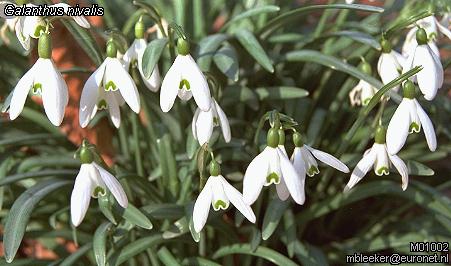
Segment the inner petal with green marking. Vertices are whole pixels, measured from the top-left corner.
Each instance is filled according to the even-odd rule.
[[[106,192],[104,188],[100,186],[98,186],[94,189],[93,194],[92,196],[96,198],[100,196],[102,196],[106,195]]]
[[[190,84],[188,80],[184,79],[182,79],[179,84],[179,89],[181,89],[185,88],[186,90],[190,90]]]
[[[222,200],[218,200],[216,201],[215,201],[213,206],[215,211],[217,211],[221,209],[224,210],[228,208],[228,204],[224,201]]]
[[[410,134],[415,132],[416,133],[420,132],[420,125],[414,122],[412,122],[409,127],[409,132]]]
[[[39,25],[35,27],[34,36],[36,38],[38,38],[41,34],[41,33],[45,32],[46,29],[45,25]]]
[[[116,91],[118,89],[114,82],[112,81],[108,81],[105,86],[104,89],[105,87],[105,91]]]
[[[319,170],[317,166],[313,165],[308,169],[307,174],[311,177],[315,175],[315,174],[319,174],[320,171]]]
[[[42,93],[42,84],[40,83],[34,83],[32,87],[32,94],[39,95],[43,94]]]
[[[384,175],[388,175],[389,173],[389,168],[385,166],[381,167],[376,170],[376,174],[380,176]]]
[[[101,110],[106,110],[108,106],[107,102],[103,99],[101,99],[97,104],[98,109]]]
[[[214,116],[213,119],[213,125],[215,126],[219,126],[219,120],[217,116]]]
[[[273,172],[269,174],[266,178],[266,184],[279,184],[280,182],[280,177],[275,173]]]

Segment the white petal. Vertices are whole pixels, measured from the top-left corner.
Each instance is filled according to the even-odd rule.
[[[89,206],[91,194],[93,187],[91,179],[89,176],[89,164],[82,164],[79,172],[75,180],[74,188],[73,188],[71,196],[71,221],[74,226],[78,226],[83,219]]]
[[[396,51],[394,50],[392,50],[390,54],[395,59],[395,63],[397,67],[400,71],[402,70],[402,66],[404,65],[407,58],[402,55]]]
[[[130,63],[138,58],[138,55],[136,51],[136,39],[130,46],[124,54],[122,58],[123,64],[124,62],[123,66],[126,71],[129,71]]]
[[[389,174],[390,165],[389,163],[389,159],[386,146],[385,144],[374,143],[372,149],[376,154],[376,160],[374,164],[374,171],[376,175],[380,176]]]
[[[115,94],[119,92],[106,92],[105,95],[106,99],[105,99],[108,105],[108,108],[111,120],[116,128],[119,128],[120,126],[121,118],[119,105],[116,100]]]
[[[178,94],[177,94],[179,98],[183,101],[185,101],[185,102],[191,99],[193,95],[192,94],[191,90],[187,90],[184,86],[183,88],[178,90]]]
[[[440,32],[451,40],[451,31],[447,28],[444,26],[439,23],[441,22],[436,21],[436,26],[437,24],[438,29]]]
[[[177,96],[181,79],[180,69],[185,66],[181,65],[183,60],[180,55],[176,57],[174,62],[166,74],[163,80],[161,88],[160,97],[160,106],[163,112],[168,112],[172,107]]]
[[[315,176],[314,175],[319,173],[318,165],[317,164],[316,160],[311,153],[309,149],[306,148],[306,145],[301,146],[303,147],[299,147],[299,149],[302,155],[301,157],[303,158],[305,168],[307,175],[309,175],[311,177]]]
[[[213,116],[211,110],[206,112],[201,111],[198,116],[197,118],[196,125],[196,134],[198,141],[201,146],[209,141],[213,131]]]
[[[301,179],[305,179],[306,173],[305,164],[303,160],[302,155],[301,148],[297,147],[295,147],[292,155],[291,158],[292,163]]]
[[[279,184],[276,184],[276,191],[278,196],[280,200],[284,201],[288,199],[290,195],[290,192],[289,192],[286,184],[285,183],[284,179],[282,178]]]
[[[106,85],[110,80],[116,85],[125,101],[135,113],[139,113],[140,107],[140,98],[135,84],[129,74],[125,71],[120,62],[117,58],[108,58],[104,61],[106,61],[105,77],[104,77]]]
[[[252,209],[249,205],[245,203],[243,197],[241,193],[226,181],[224,177],[220,175],[219,177],[222,184],[227,197],[234,206],[247,218],[250,222],[255,223],[256,219],[255,215]]]
[[[182,78],[188,80],[190,84],[190,90],[192,93],[195,101],[199,108],[204,111],[208,111],[211,106],[211,97],[208,84],[206,79],[202,72],[199,68],[197,64],[192,57],[188,53],[188,55],[182,57],[184,64],[183,68],[181,69],[182,73]]]
[[[363,157],[358,163],[352,173],[349,181],[345,187],[344,192],[348,191],[358,183],[366,174],[374,163],[376,159],[376,154],[372,148],[371,151],[367,154],[363,156]]]
[[[228,198],[224,190],[224,188],[219,176],[210,176],[209,178],[210,182],[210,186],[212,193],[212,199],[211,203],[215,211],[224,210],[228,208],[230,203]],[[217,203],[221,203],[222,204],[217,204]]]
[[[193,214],[192,216],[194,228],[196,232],[200,232],[204,226],[208,218],[208,214],[210,209],[210,207],[212,200],[212,195],[211,188],[209,180],[208,179],[204,187],[197,198],[194,205]]]
[[[439,90],[442,86],[444,81],[444,70],[442,65],[440,59],[439,55],[435,54],[432,54],[432,57],[434,61],[436,69],[436,76],[438,87]],[[429,47],[433,47],[431,46],[429,45]]]
[[[404,162],[396,155],[389,155],[390,160],[393,164],[401,176],[402,178],[402,189],[405,191],[408,185],[409,176],[408,169]]]
[[[142,61],[143,56],[145,49],[147,45],[145,40],[143,39],[136,39],[134,42],[135,46],[136,54],[137,52],[138,69],[139,71],[144,84],[147,88],[154,92],[158,91],[161,84],[161,78],[159,70],[158,64],[156,64],[149,78],[146,78],[143,72]]]
[[[30,49],[30,39],[29,35],[26,35],[25,36],[23,26],[24,28],[24,23],[25,17],[19,17],[17,22],[15,25],[15,32],[18,39],[21,44],[26,51],[29,51]]]
[[[433,58],[434,54],[428,45],[419,45],[416,50],[415,56],[413,64],[415,66],[423,65],[423,69],[418,73],[416,74],[419,87],[424,96],[428,100],[432,100],[435,96],[437,92],[438,87],[437,72],[436,64]]]
[[[269,174],[276,174],[278,178],[275,181],[272,177],[269,181],[267,179],[264,185],[268,186],[272,184],[279,184],[282,178],[282,173],[279,156],[278,152],[279,148],[278,147],[274,148],[270,147],[268,147],[264,150],[267,150],[268,154],[269,166]]]
[[[416,33],[417,29],[416,27],[412,27],[414,28],[410,29],[406,36],[404,43],[402,47],[402,52],[403,56],[408,57],[412,55],[412,53],[417,45],[416,38]]]
[[[86,18],[83,16],[71,16],[78,25],[84,28],[90,28],[90,25]],[[70,7],[71,6],[65,3],[59,3],[57,4],[52,5],[49,7],[60,7],[64,8],[64,12],[67,14],[68,11]]]
[[[94,110],[95,106],[99,100],[99,88],[102,82],[105,70],[105,64],[106,66],[105,60],[91,75],[86,82],[83,87],[80,100],[79,115],[79,122],[81,127],[84,128],[87,126],[93,114],[95,115]]]
[[[409,103],[410,99],[404,98],[399,105],[390,121],[387,129],[386,138],[386,142],[389,154],[394,154],[398,153],[400,149],[404,146],[406,140],[409,132],[410,122],[409,107]]]
[[[56,68],[51,60],[52,59],[44,59],[40,58],[37,62],[38,65],[36,69],[36,73],[35,82],[38,82],[42,84],[42,98],[45,112],[50,121],[56,126],[60,125],[64,117],[64,113],[68,100],[68,89],[66,84],[62,78],[58,73]]]
[[[93,163],[94,167],[98,170],[101,178],[105,184],[106,186],[111,192],[121,207],[122,206],[123,208],[127,208],[128,204],[128,200],[124,190],[123,190],[122,186],[116,178],[111,174],[100,166],[94,162]]]
[[[378,64],[378,72],[382,80],[383,84],[386,84],[397,78],[400,74],[399,75],[398,69],[402,69],[401,65],[398,62],[394,56],[392,53],[382,53],[379,59]],[[398,86],[394,88],[393,89],[397,91],[400,87]]]
[[[437,147],[437,142],[434,127],[430,119],[426,113],[416,99],[414,99],[414,103],[415,103],[418,116],[419,119],[423,128],[423,129],[426,139],[428,146],[431,151],[435,151]]]
[[[268,172],[269,166],[267,149],[266,149],[254,158],[251,162],[246,170],[243,180],[243,197],[245,202],[250,205],[254,203],[258,197],[266,180]]]
[[[284,180],[290,194],[295,202],[301,205],[305,202],[304,183],[301,176],[300,177],[294,167],[289,160],[283,153],[280,149],[277,149],[279,156],[282,174]]]
[[[9,115],[10,119],[13,120],[19,116],[22,111],[30,89],[32,87],[36,69],[36,63],[31,69],[27,71],[24,75],[19,81],[14,89],[10,104]]]
[[[199,108],[197,108],[193,116],[192,123],[192,133],[195,140],[199,139],[197,137],[196,122],[201,111]]]
[[[230,142],[231,138],[231,132],[229,122],[226,115],[222,109],[219,105],[213,97],[212,100],[216,108],[217,116],[218,114],[220,126],[226,143]]]
[[[338,159],[331,155],[327,153],[313,148],[308,146],[309,145],[304,145],[313,155],[316,158],[322,162],[340,171],[345,173],[349,173],[349,168],[343,163]]]

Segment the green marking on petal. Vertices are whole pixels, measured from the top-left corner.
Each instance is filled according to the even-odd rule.
[[[188,80],[184,79],[183,78],[180,82],[179,87],[179,89],[183,89],[185,87],[186,90],[190,90],[190,84]]]
[[[418,123],[412,122],[409,127],[409,132],[410,134],[415,132],[416,133],[420,132],[420,125],[416,124]]]
[[[371,98],[367,98],[363,100],[362,105],[366,106],[367,104],[368,106],[369,101],[370,103]]]
[[[221,200],[217,200],[214,204],[214,206],[213,206],[215,211],[222,209],[224,210],[228,208],[228,204],[225,202]]]
[[[219,125],[219,121],[218,117],[214,116],[216,117],[213,117],[213,122],[214,126],[218,126]]]
[[[97,105],[97,106],[99,110],[103,110],[107,109],[108,106],[106,101],[103,99],[99,101]]]
[[[428,37],[429,42],[430,40],[434,40],[438,37],[437,36],[436,32],[431,32]]]
[[[376,170],[376,173],[378,176],[387,175],[389,174],[389,168],[385,166],[383,166]]]
[[[99,186],[98,186],[94,189],[93,196],[93,197],[97,198],[97,197],[106,195],[106,193],[105,189]]]
[[[45,32],[46,28],[46,27],[42,25],[37,25],[39,26],[36,26],[34,33],[34,37],[37,38],[41,35],[42,32]]]
[[[280,182],[280,177],[275,173],[273,172],[266,177],[266,182],[268,185],[271,184],[279,184]]]
[[[318,173],[320,172],[317,166],[312,165],[308,170],[307,173],[310,177],[312,177],[316,174],[320,174]]]
[[[105,89],[103,90],[108,91],[116,91],[118,89],[114,82],[112,81],[108,81],[105,86]]]
[[[32,89],[32,93],[36,95],[41,95],[42,93],[42,84],[40,83],[34,83]]]

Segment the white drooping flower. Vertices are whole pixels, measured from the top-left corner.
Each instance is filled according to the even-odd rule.
[[[249,204],[245,202],[242,195],[238,190],[228,183],[224,177],[220,173],[219,163],[215,162],[211,164],[216,164],[216,166],[210,166],[210,176],[195,202],[193,212],[193,224],[196,232],[200,232],[206,223],[210,209],[210,204],[215,211],[226,210],[231,202],[250,222],[255,223],[256,219],[255,215]],[[215,169],[211,168],[218,167]]]
[[[130,64],[137,61],[137,67],[144,84],[147,88],[154,92],[158,91],[161,84],[161,79],[159,71],[158,64],[156,64],[151,74],[147,79],[145,75],[144,76],[142,62],[144,52],[146,48],[147,44],[146,40],[144,38],[144,26],[142,20],[139,20],[135,26],[135,39],[123,56],[122,60],[124,63],[124,68],[129,71]]]
[[[31,69],[27,71],[17,84],[12,93],[12,97],[10,103],[9,116],[11,120],[16,119],[22,111],[28,95],[31,89],[36,94],[40,94],[42,98],[44,109],[47,116],[53,125],[58,126],[61,124],[64,117],[64,112],[69,100],[68,95],[68,89],[66,83],[61,74],[57,69],[51,57],[51,45],[50,34],[44,32],[38,42],[39,59],[35,63]]]
[[[415,89],[414,84],[410,81],[406,81],[403,90],[404,97],[391,119],[387,130],[386,141],[388,152],[393,155],[398,153],[404,145],[408,135],[415,132],[416,133],[420,132],[422,126],[428,146],[431,151],[435,151],[437,146],[437,142],[434,127],[429,117],[415,98]]]
[[[377,70],[380,77],[384,85],[385,85],[392,81],[400,76],[402,71],[402,67],[405,63],[405,58],[400,54],[394,50],[392,50],[391,44],[387,40],[383,39],[381,41],[382,52],[379,58],[377,66]],[[397,92],[399,90],[399,86],[397,86],[392,89]]]
[[[365,152],[364,156],[357,164],[351,175],[350,179],[344,189],[344,193],[348,191],[358,183],[367,173],[374,164],[374,173],[379,176],[388,175],[390,172],[390,165],[393,164],[396,169],[401,176],[402,180],[402,189],[405,190],[407,189],[409,176],[408,175],[408,169],[405,163],[396,155],[390,155],[387,151],[387,147],[385,143],[385,128],[379,127],[376,132],[375,142],[371,148]]]
[[[243,194],[245,202],[252,205],[258,197],[263,187],[275,184],[280,199],[287,198],[287,193],[283,191],[286,189],[292,197],[295,202],[301,205],[303,204],[305,199],[304,190],[302,183],[302,179],[284,152],[278,147],[279,141],[279,137],[277,129],[273,128],[269,130],[267,138],[267,147],[258,155],[253,159],[246,170],[243,180]]]
[[[79,116],[79,120],[81,127],[85,128],[95,115],[97,110],[108,109],[112,121],[115,127],[119,128],[121,120],[120,113],[120,107],[125,101],[135,113],[139,113],[140,107],[140,98],[135,84],[128,72],[124,69],[120,61],[116,57],[117,51],[113,42],[108,42],[107,47],[108,56],[100,66],[93,73],[86,82],[83,88],[80,101]]]
[[[194,138],[198,141],[201,146],[210,140],[214,127],[218,126],[222,127],[221,128],[224,139],[227,143],[231,141],[231,135],[229,122],[226,115],[216,101],[212,96],[211,101],[211,109],[205,112],[198,108],[195,113],[192,122],[192,131]]]
[[[25,50],[30,50],[30,38],[34,38],[36,39],[45,31],[47,23],[43,17],[37,16],[22,16],[12,17],[10,16],[5,19],[10,23],[14,23],[14,27],[16,35],[19,41],[22,45]],[[91,28],[89,23],[84,16],[72,16],[75,22],[80,26],[86,28]],[[63,3],[56,4],[47,6],[54,9],[59,8],[65,11],[62,15],[66,14],[69,9],[70,5]],[[0,6],[3,15],[5,6],[9,4],[13,4],[16,8],[18,6],[8,1],[0,1]],[[33,8],[38,8],[38,6],[31,4],[26,4],[22,6]]]
[[[105,195],[107,189],[110,191],[120,206],[127,209],[128,203],[128,199],[119,181],[110,173],[95,162],[93,161],[90,163],[82,163],[80,170],[76,178],[73,190],[71,196],[71,221],[74,226],[78,226],[82,221],[86,213],[89,206],[91,197],[98,197],[98,194]]]
[[[207,81],[204,75],[194,60],[189,53],[189,46],[188,42],[182,39],[179,39],[177,47],[178,47],[178,54],[176,58],[163,80],[161,88],[160,101],[160,106],[163,112],[168,112],[172,107],[177,96],[184,101],[186,101],[193,97],[198,107],[205,112],[209,110],[211,106],[211,97]]]
[[[377,88],[376,88],[364,80],[360,80],[356,86],[350,91],[349,95],[350,101],[352,106],[359,105],[361,105],[366,106],[377,91]],[[368,62],[364,61],[360,67],[361,71],[370,76],[371,76],[372,72],[371,66]]]
[[[419,29],[416,34],[418,45],[414,47],[407,60],[403,68],[403,73],[408,71],[417,66],[421,66],[424,68],[411,79],[417,82],[422,93],[427,100],[432,100],[436,95],[438,89],[442,87],[444,78],[444,74],[443,67],[438,56],[433,52],[427,41],[426,33],[424,29]]]

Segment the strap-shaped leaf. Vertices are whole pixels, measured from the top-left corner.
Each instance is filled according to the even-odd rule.
[[[216,50],[218,49],[221,44],[229,38],[228,35],[224,34],[215,34],[207,37],[203,39],[199,42],[199,46],[197,62],[199,66],[202,71],[209,71],[212,60]]]
[[[262,238],[263,240],[267,240],[274,232],[277,228],[281,218],[283,214],[288,206],[288,201],[281,201],[281,200],[277,198],[273,198],[266,209],[266,211],[263,219],[262,234]]]
[[[235,16],[225,24],[222,28],[222,29],[226,29],[228,27],[232,24],[236,22],[253,16],[257,16],[261,14],[277,12],[281,9],[277,6],[273,5],[265,5],[267,6],[262,6],[253,8],[246,11]]]
[[[93,243],[93,249],[97,265],[102,266],[106,265],[106,240],[108,235],[108,231],[111,229],[112,225],[110,222],[104,222],[97,228],[94,234]]]
[[[309,95],[308,91],[305,90],[300,88],[295,87],[281,86],[277,86],[273,87],[261,87],[256,89],[255,91],[260,99],[261,100],[269,99],[270,100],[284,100],[289,99],[300,98],[305,97]]]
[[[164,49],[168,42],[168,38],[163,38],[159,39],[156,39],[150,42],[147,46],[144,52],[142,60],[142,68],[144,75],[146,78],[150,78],[150,77],[162,54],[164,50]]]
[[[239,67],[237,55],[235,50],[232,46],[228,45],[225,45],[219,49],[215,54],[213,59],[216,65],[222,73],[228,77],[230,79],[236,82],[238,81],[239,75]]]
[[[147,216],[143,214],[140,210],[130,203],[127,204],[129,205],[125,209],[120,206],[119,206],[116,201],[113,207],[113,210],[118,213],[125,219],[132,224],[140,227],[149,230],[153,228],[153,225]]]
[[[234,254],[243,254],[260,257],[265,259],[277,265],[284,266],[297,266],[297,264],[288,258],[281,254],[269,248],[260,246],[253,252],[249,244],[233,244],[235,245],[226,246],[222,247],[213,254],[213,258],[215,259],[229,255]]]
[[[119,265],[132,258],[143,251],[156,245],[162,242],[162,236],[159,234],[150,236],[144,237],[132,242],[121,249],[111,254],[113,254],[108,260],[108,265],[112,266]]]
[[[237,31],[235,35],[237,39],[240,43],[253,58],[266,70],[272,73],[274,70],[271,59],[267,55],[263,48],[253,33],[246,29],[242,29]]]

